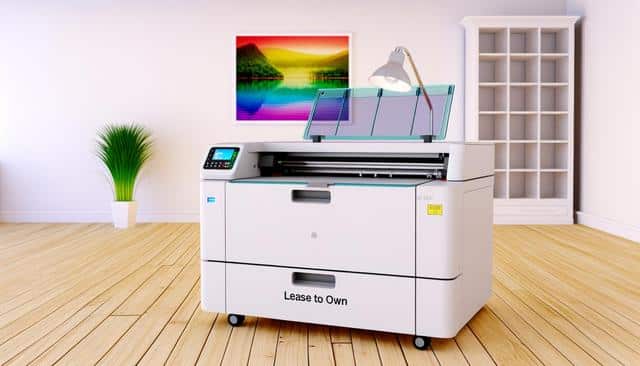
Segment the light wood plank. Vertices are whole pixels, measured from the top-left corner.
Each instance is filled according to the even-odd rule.
[[[105,356],[99,363],[103,365],[117,365],[134,364],[139,361],[183,301],[194,286],[199,272],[200,266],[199,257],[194,256],[192,260],[184,269],[156,302],[151,307],[147,312],[143,314],[131,328]]]
[[[270,319],[260,318],[258,320],[250,356],[249,361],[249,366],[274,366],[276,350],[279,336],[280,321]]]
[[[330,328],[325,326],[313,325],[309,325],[309,366],[315,366],[334,365],[336,362],[332,349],[331,336]]]
[[[203,348],[199,359],[198,360],[197,365],[203,366],[212,365],[220,365],[223,359],[229,339],[233,328],[228,324],[226,315],[218,316],[214,324]]]
[[[86,291],[82,292],[65,304],[52,309],[46,308],[36,313],[34,318],[22,316],[8,326],[0,330],[9,339],[0,346],[0,362],[6,361],[34,343],[47,334],[64,323],[67,319],[87,305],[91,306],[104,304],[108,298],[105,294],[110,294],[108,290],[123,279],[130,275],[129,271],[141,275],[142,281],[131,284],[136,288],[153,272],[154,262],[160,259],[171,243],[165,243],[159,246],[160,252],[152,252],[139,256],[134,256],[131,263],[122,263],[127,268],[123,273],[116,276],[111,276]],[[105,319],[113,310],[99,313],[97,317],[91,317],[91,319],[99,320],[98,323]],[[116,293],[116,297],[121,301],[128,296],[128,292]],[[146,271],[138,272],[135,268],[146,265]],[[44,318],[40,318],[42,312],[50,311]],[[33,324],[24,331],[23,327],[27,324]],[[111,271],[107,271],[105,275],[110,275]],[[11,332],[16,332],[16,336],[12,336]],[[90,327],[83,330],[90,330],[94,327]]]
[[[11,270],[11,274],[19,277],[20,281],[25,281],[29,283],[28,291],[0,304],[0,313],[3,314],[12,309],[25,313],[44,303],[64,291],[83,281],[87,281],[87,276],[102,271],[106,263],[104,258],[119,254],[133,249],[138,243],[129,241],[139,235],[148,234],[153,241],[153,234],[157,234],[158,227],[148,226],[137,231],[133,234],[116,233],[113,229],[105,225],[99,225],[96,230],[61,241],[66,244],[64,248],[52,243],[46,247],[50,252],[45,254],[46,259],[54,262],[48,263],[37,257],[31,256],[25,258],[25,263],[16,268]],[[9,276],[0,276],[0,279],[12,281],[12,285],[19,285],[19,281],[12,280]],[[26,249],[35,250],[40,254],[44,254],[42,250],[31,247]],[[39,271],[28,270],[34,265],[40,267]],[[35,282],[39,286],[33,286],[33,276],[38,276]],[[0,288],[10,291],[4,284],[0,283]],[[168,225],[165,230],[172,230],[173,226]],[[127,240],[119,240],[121,234]],[[72,256],[67,254],[73,252]]]
[[[527,303],[533,303],[538,298],[547,306],[574,325],[575,329],[589,338],[592,342],[597,344],[604,349],[605,352],[612,356],[620,362],[628,364],[633,364],[640,360],[633,350],[627,347],[618,340],[585,318],[580,314],[548,294],[538,291],[533,295],[529,292],[531,288],[526,291],[516,291],[517,295]],[[504,274],[500,274],[499,279],[506,282],[509,281]],[[520,276],[515,272],[511,272],[509,276]],[[520,283],[526,282],[526,280],[522,279]],[[599,354],[600,358],[606,355]],[[566,332],[565,336],[570,336]]]
[[[407,364],[398,339],[396,335],[376,332],[375,334],[375,338],[381,361],[383,365],[400,365]]]
[[[142,315],[158,298],[165,290],[178,274],[182,270],[182,266],[162,266],[144,283],[121,305],[114,311],[113,315]]]
[[[58,239],[65,236],[71,231],[89,231],[93,228],[99,228],[99,224],[58,225],[46,224],[34,224],[30,226],[26,226],[22,229],[11,232],[0,236],[0,264],[4,265],[11,264],[11,260],[17,258],[22,258],[29,256],[37,255],[37,252],[32,249],[37,248],[41,249],[46,248],[45,243],[53,247],[64,245],[64,242]]]
[[[456,342],[463,353],[465,358],[470,365],[488,366],[495,365],[489,354],[469,328],[469,327],[465,325],[455,338]]]
[[[54,243],[47,247],[49,253],[45,254],[43,250],[31,246],[25,249],[40,251],[39,255],[23,256],[21,261],[12,260],[13,267],[5,265],[1,266],[6,273],[0,273],[0,286],[7,294],[16,293],[16,296],[5,298],[0,306],[0,327],[8,324],[8,320],[14,319],[35,309],[39,306],[57,297],[62,292],[87,279],[87,274],[93,273],[96,268],[101,268],[104,263],[104,256],[113,252],[101,247],[104,237],[100,236],[96,243],[91,242],[85,243],[93,236],[88,233],[86,237],[81,235],[72,239],[61,241],[71,245],[71,247],[55,245]],[[96,235],[107,234],[107,229],[101,228],[90,234]],[[116,246],[122,248],[127,248],[129,244],[125,241]],[[81,246],[84,250],[80,251],[73,250],[73,246]],[[63,255],[68,251],[74,251],[74,256]],[[39,271],[28,270],[34,265],[38,267]],[[17,289],[26,288],[28,291],[18,293]],[[36,287],[31,285],[35,282],[41,285]],[[90,250],[89,255],[86,250]]]
[[[545,364],[560,365],[572,365],[557,349],[521,318],[499,297],[494,296],[489,299],[487,306],[490,310],[535,354],[539,360]]]
[[[289,322],[284,322],[281,326],[275,362],[275,366],[294,365],[308,365],[308,335],[307,326],[299,323]]]
[[[78,324],[87,320],[96,309],[103,305],[96,303],[90,304],[84,307],[69,318],[54,330],[45,336],[41,337],[38,341],[29,346],[9,360],[3,365],[26,365],[51,347],[62,345],[61,338],[70,333]],[[64,348],[69,349],[78,342],[80,338],[71,343],[66,344]],[[87,335],[93,327],[86,330]],[[62,356],[62,353],[56,356],[57,359]]]
[[[575,343],[586,352],[600,363],[610,365],[621,364],[604,349],[602,345],[588,337],[567,318],[546,303],[523,288],[508,276],[506,276],[499,270],[494,273],[498,276],[499,282],[504,284],[518,299],[531,307],[537,313],[562,333],[562,335]],[[515,276],[515,271],[510,273]]]
[[[351,341],[351,331],[349,328],[339,327],[332,327],[330,332],[331,334],[331,339],[332,343],[350,343]]]
[[[381,365],[381,361],[378,352],[378,350],[374,335],[370,332],[359,330],[352,330],[352,342],[354,357],[356,364],[376,366],[377,365]]]
[[[493,287],[495,295],[501,300],[508,304],[513,310],[513,311],[521,316],[529,323],[532,328],[550,342],[555,347],[574,365],[595,365],[600,364],[579,346],[564,335],[520,300],[500,283],[496,281]],[[516,327],[509,327],[513,329]]]
[[[504,268],[509,268],[512,273],[508,276],[518,277],[520,283],[533,291],[532,293],[551,294],[554,299],[557,294],[563,294],[557,299],[562,303],[591,320],[597,322],[600,327],[620,341],[632,348],[640,348],[640,326],[619,311],[618,304],[611,299],[605,300],[599,300],[592,298],[590,293],[585,289],[579,290],[564,282],[564,279],[551,276],[546,269],[523,258],[514,258],[503,248],[497,248],[495,257],[497,262]]]
[[[413,337],[409,336],[400,336],[399,339],[402,350],[407,363],[410,366],[436,366],[440,365],[431,347],[426,350],[420,350],[416,349],[413,345]]]
[[[352,344],[348,343],[333,343],[333,352],[335,356],[335,366],[354,366],[355,364],[353,351]]]
[[[191,227],[191,230],[186,231],[185,235],[181,235],[178,239],[178,247],[175,251],[165,258],[162,264],[167,266],[178,265],[186,265],[190,257],[184,259],[184,250],[180,250],[182,247],[191,245],[191,243],[199,243],[199,231],[195,230],[195,227]]]
[[[495,315],[485,308],[482,308],[469,323],[469,327],[478,338],[485,346],[487,350],[498,364],[511,365],[541,365],[541,363],[531,351],[524,345],[517,338]]]
[[[137,319],[137,316],[110,316],[102,324],[102,326],[98,328],[86,337],[78,344],[69,351],[58,363],[62,365],[91,365],[96,363],[129,328]]]
[[[49,336],[41,338],[53,344],[44,352],[37,359],[40,364],[52,364],[90,332],[102,322],[108,316],[134,291],[153,273],[153,263],[147,263],[125,279],[96,298],[87,306],[100,306],[94,312],[59,339]]]
[[[126,271],[122,273],[125,268],[132,267],[132,263],[149,260],[154,255],[148,252],[148,247],[153,245],[152,240],[161,237],[156,234],[145,241],[146,245],[130,247],[129,253],[117,252],[103,260],[101,264],[92,273],[86,273],[81,281],[70,288],[42,299],[36,299],[0,316],[0,344],[16,334],[49,316],[54,311],[64,306],[78,306],[73,309],[64,308],[64,312],[77,309],[82,306],[83,302],[89,300],[127,275]],[[134,244],[135,236],[124,242],[126,244]],[[105,279],[105,275],[111,276]]]
[[[555,283],[562,283],[577,293],[588,294],[591,300],[605,304],[615,303],[615,311],[624,315],[637,325],[640,324],[640,298],[629,291],[629,287],[615,281],[607,272],[599,272],[594,275],[590,266],[580,269],[572,264],[578,257],[573,256],[569,257],[560,255],[549,250],[537,252],[532,247],[546,242],[543,236],[537,235],[526,236],[527,232],[519,228],[504,234],[503,238],[495,239],[499,243],[504,243],[507,239],[511,245],[502,245],[497,249],[505,251],[511,251],[513,256],[516,253],[525,258],[528,263],[534,264],[536,268],[543,268],[546,277]],[[633,289],[637,290],[637,283]]]
[[[208,336],[218,315],[217,313],[204,312],[197,309],[188,324],[185,330],[179,338],[175,347],[168,358],[167,364],[172,365],[194,365],[198,359]]]
[[[160,334],[149,348],[138,364],[140,366],[152,366],[164,364],[167,360],[184,330],[200,304],[200,290],[198,281],[185,300],[180,306]]]
[[[640,326],[619,312],[618,304],[611,299],[598,301],[598,299],[590,297],[586,290],[580,291],[554,276],[550,276],[545,267],[533,267],[528,258],[513,258],[509,260],[517,264],[516,269],[509,262],[504,262],[504,266],[513,268],[513,276],[517,276],[519,282],[537,294],[549,294],[551,299],[557,300],[554,294],[562,293],[560,303],[567,306],[581,316],[598,323],[599,327],[627,346],[632,349],[640,349],[640,338],[634,335],[640,332]],[[504,248],[497,248],[496,253],[496,259],[502,263],[505,258]],[[544,281],[535,281],[534,279],[544,279]],[[537,287],[543,291],[536,291]]]
[[[247,365],[255,333],[257,323],[257,319],[254,317],[246,317],[244,323],[239,327],[234,328],[231,334],[223,360],[222,365],[227,365],[231,366],[236,365]]]
[[[459,348],[457,344],[454,339],[433,339],[431,347],[441,365],[466,365],[468,364],[462,352]]]

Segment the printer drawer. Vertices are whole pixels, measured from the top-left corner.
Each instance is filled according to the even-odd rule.
[[[415,275],[415,186],[371,186],[337,185],[321,188],[310,188],[305,185],[290,184],[229,183],[226,192],[226,260],[235,262],[360,272],[405,275]]]
[[[227,312],[287,320],[409,334],[413,334],[415,330],[414,291],[414,279],[394,276],[356,274],[324,271],[304,271],[296,269],[269,267],[256,265],[226,264],[226,286]]]

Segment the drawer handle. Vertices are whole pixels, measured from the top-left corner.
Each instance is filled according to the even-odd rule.
[[[292,272],[292,282],[294,285],[310,287],[335,288],[335,275],[329,275],[312,273],[296,272]]]
[[[292,201],[295,202],[323,203],[331,203],[331,192],[323,190],[292,190]]]

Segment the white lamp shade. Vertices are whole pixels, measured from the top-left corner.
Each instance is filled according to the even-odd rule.
[[[408,91],[412,88],[409,76],[402,66],[404,59],[404,54],[400,51],[393,51],[391,54],[387,63],[380,67],[370,76],[369,81],[372,84],[378,87],[389,90],[400,92],[404,92]]]

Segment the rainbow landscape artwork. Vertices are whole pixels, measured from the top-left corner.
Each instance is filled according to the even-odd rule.
[[[341,88],[349,86],[349,57],[350,37],[346,35],[309,35],[293,36],[289,35],[259,36],[244,35],[236,37],[236,121],[306,121],[317,90],[323,88]]]

